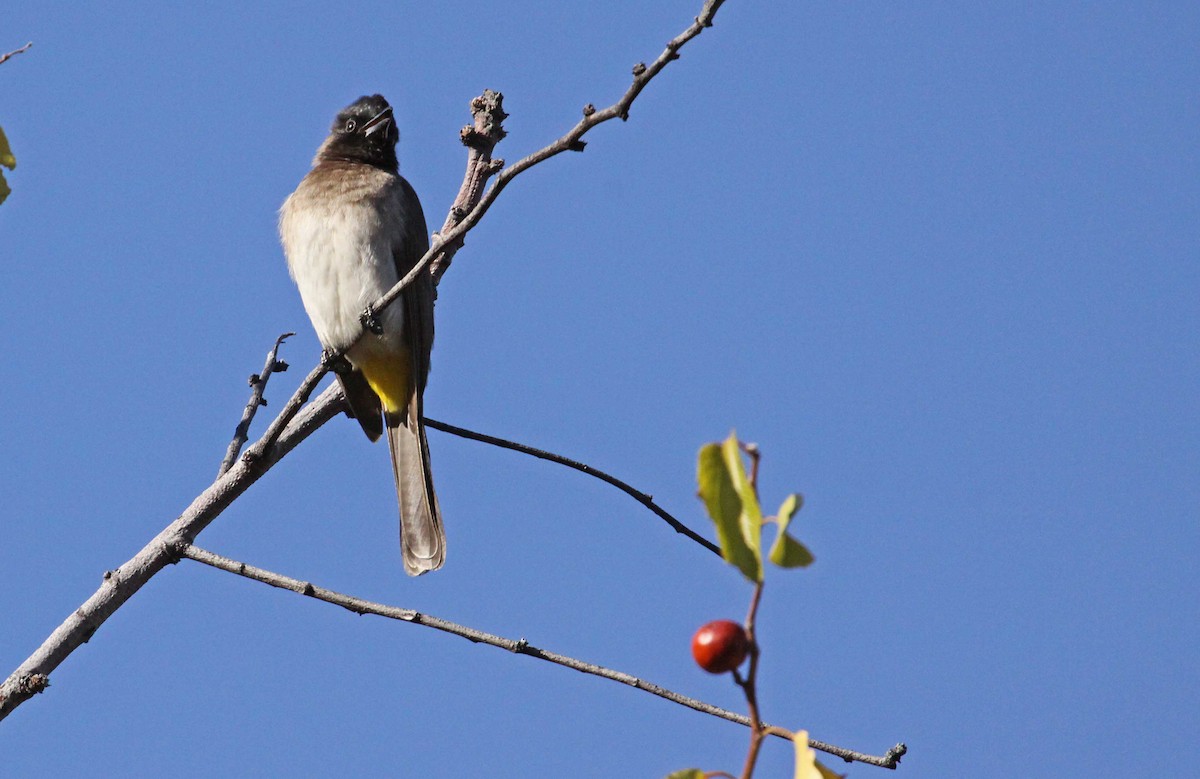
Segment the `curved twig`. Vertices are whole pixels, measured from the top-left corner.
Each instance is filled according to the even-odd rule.
[[[537,458],[557,463],[595,477],[619,489],[632,497],[666,522],[677,532],[686,536],[720,557],[722,552],[718,546],[689,528],[654,502],[652,496],[642,492],[617,478],[584,463],[550,452],[516,442],[473,431],[433,419],[425,418],[425,423],[427,427],[468,439],[527,454]]]

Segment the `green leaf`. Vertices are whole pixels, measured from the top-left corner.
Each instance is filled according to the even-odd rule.
[[[811,565],[815,559],[811,552],[804,544],[781,532],[774,543],[770,551],[769,558],[772,563],[783,568],[802,568]]]
[[[14,170],[16,166],[16,161],[10,147],[7,139],[2,128],[0,128],[0,165]]]
[[[796,732],[793,739],[796,751],[795,779],[845,779],[845,775],[837,774],[816,760],[816,754],[809,746],[807,731],[801,731]]]
[[[12,153],[7,139],[1,127],[0,129],[0,166],[6,167],[10,169],[14,169],[16,165],[16,160]],[[0,204],[3,203],[11,192],[11,190],[6,181],[2,171],[0,171]]]
[[[676,771],[670,774],[666,779],[705,779],[705,774],[701,769],[692,768]]]
[[[776,520],[778,527],[778,532],[769,554],[770,561],[776,565],[785,568],[806,567],[814,562],[814,557],[806,546],[787,534],[787,529],[794,514],[803,504],[803,497],[798,494],[791,494],[785,500],[779,510]]]
[[[700,495],[715,526],[724,559],[735,566],[751,581],[761,581],[761,563],[757,554],[750,549],[741,530],[740,517],[742,510],[742,502],[732,480],[719,444],[711,443],[701,448],[698,459],[698,480]]]
[[[753,575],[745,571],[747,578],[756,583],[762,582],[763,576],[761,553],[761,541],[763,517],[755,489],[747,477],[739,443],[734,431],[721,445],[721,451],[724,461],[741,502],[741,509],[738,522],[743,538],[754,559],[755,570]]]

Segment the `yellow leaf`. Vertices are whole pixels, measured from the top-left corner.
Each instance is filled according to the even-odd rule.
[[[816,760],[816,754],[809,746],[808,735],[807,731],[802,730],[795,733],[793,740],[796,750],[795,779],[845,779],[845,775],[837,774]]]

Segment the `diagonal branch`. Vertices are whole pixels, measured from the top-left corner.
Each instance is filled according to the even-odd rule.
[[[378,603],[319,587],[311,583],[246,564],[191,545],[180,548],[180,555],[220,570],[342,607],[357,614],[371,614],[431,628],[467,639],[473,642],[493,646],[627,685],[688,708],[746,726],[751,726],[750,718],[672,691],[628,674],[530,645],[525,639],[514,640],[498,636],[414,610]],[[900,759],[894,753],[899,747],[895,747],[883,756],[873,756],[810,739],[811,747],[842,758],[848,762],[856,761],[893,769]],[[766,725],[772,735],[789,739],[784,729]]]
[[[583,151],[586,145],[582,138],[595,126],[616,118],[628,120],[630,107],[649,82],[672,61],[679,58],[679,50],[689,41],[697,36],[707,27],[711,27],[716,13],[725,0],[706,0],[700,13],[689,27],[669,42],[662,53],[648,66],[641,62],[633,67],[633,83],[616,103],[598,112],[591,103],[583,108],[583,118],[569,131],[554,142],[531,154],[499,173],[488,192],[457,226],[441,239],[449,244],[473,227],[486,213],[509,182],[524,171],[550,158],[567,151]],[[384,298],[395,298],[390,291]]]
[[[653,497],[606,473],[584,463],[550,452],[512,441],[469,430],[432,419],[426,418],[425,423],[427,427],[472,440],[527,454],[537,458],[557,463],[595,477],[619,489],[632,497],[666,522],[677,532],[686,536],[720,557],[721,552],[718,546],[689,528],[653,501]]]

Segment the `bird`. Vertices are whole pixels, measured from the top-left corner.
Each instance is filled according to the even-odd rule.
[[[413,577],[440,568],[445,561],[446,537],[433,482],[423,414],[423,395],[427,380],[434,333],[434,282],[427,265],[392,304],[375,313],[370,306],[415,266],[430,247],[422,206],[413,187],[400,174],[396,149],[399,135],[392,106],[379,94],[363,96],[338,113],[307,174],[280,209],[279,232],[290,273],[327,358],[344,352],[345,361],[331,360],[348,405],[347,415],[356,419],[372,443],[386,432],[399,504],[401,557],[405,571]]]

